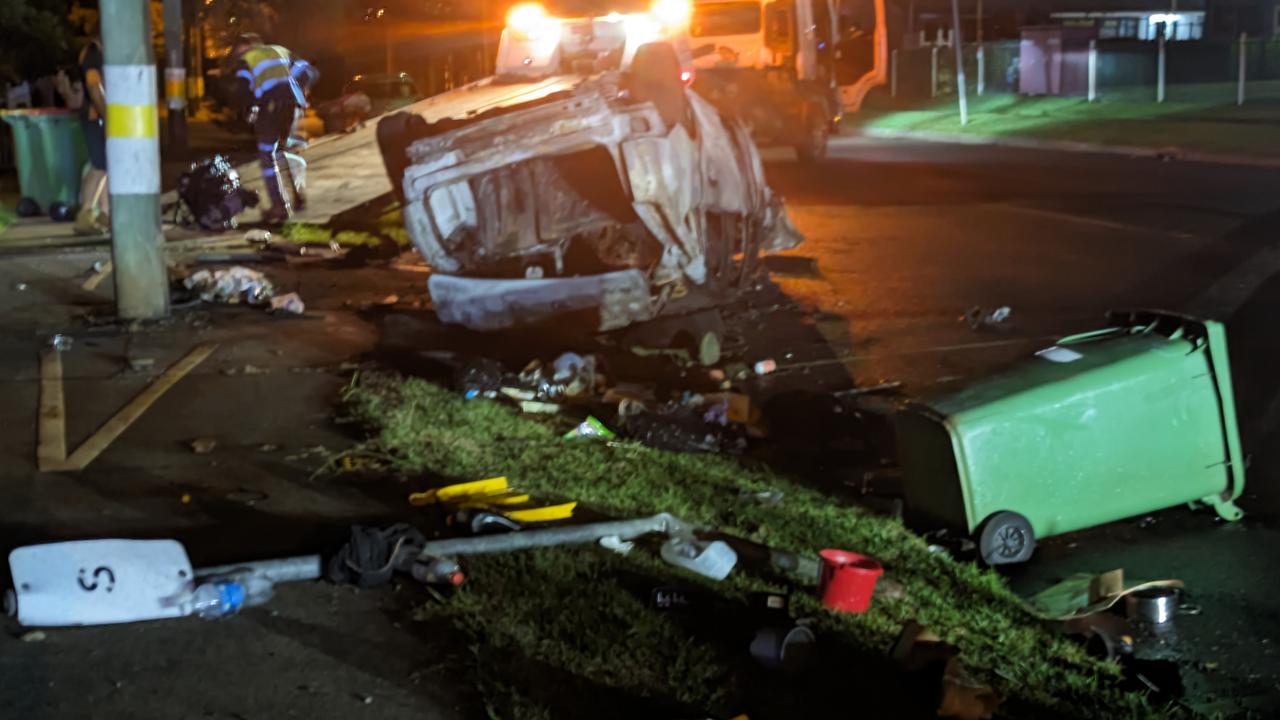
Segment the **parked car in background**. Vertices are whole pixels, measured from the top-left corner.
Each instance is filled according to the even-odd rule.
[[[346,83],[340,96],[315,106],[316,112],[322,120],[327,133],[342,132],[367,119],[400,109],[423,99],[413,79],[407,73],[391,74],[357,74]]]

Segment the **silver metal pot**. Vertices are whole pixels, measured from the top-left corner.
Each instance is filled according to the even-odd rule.
[[[1158,587],[1137,591],[1126,596],[1126,614],[1129,619],[1138,621],[1151,625],[1162,625],[1170,621],[1178,607],[1179,595],[1178,588]]]

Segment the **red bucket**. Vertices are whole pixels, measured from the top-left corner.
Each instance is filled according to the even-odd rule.
[[[838,612],[865,613],[870,606],[877,579],[884,573],[881,564],[872,558],[855,553],[836,549],[826,549],[819,552],[822,563],[819,590],[823,605]]]

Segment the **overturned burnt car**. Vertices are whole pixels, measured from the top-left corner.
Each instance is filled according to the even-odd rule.
[[[699,312],[723,304],[750,281],[761,253],[792,248],[803,240],[766,184],[759,154],[745,125],[724,116],[687,86],[680,43],[665,38],[628,48],[627,32],[615,47],[608,42],[612,17],[556,22],[561,43],[550,58],[527,57],[509,64],[521,69],[540,65],[550,71],[538,78],[529,71],[497,76],[483,82],[521,84],[559,78],[563,88],[521,103],[429,123],[415,116],[387,117],[379,127],[379,138],[392,180],[403,193],[405,225],[414,244],[433,268],[428,287],[440,319],[480,330],[498,330],[571,313],[588,313],[597,330],[607,331],[662,317]],[[505,33],[498,66],[521,53],[510,26]],[[567,76],[555,74],[566,67],[577,71]]]

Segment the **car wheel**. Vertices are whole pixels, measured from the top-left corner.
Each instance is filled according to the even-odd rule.
[[[831,124],[828,115],[818,103],[810,103],[806,108],[803,121],[804,125],[803,134],[796,146],[797,158],[803,163],[814,163],[822,160],[826,154],[829,140]]]
[[[1033,554],[1035,547],[1034,533],[1030,523],[1025,517],[1015,512],[1003,511],[994,514],[984,523],[978,539],[979,552],[984,562],[989,565],[1015,564],[1027,561]]]
[[[377,141],[394,194],[398,201],[404,203],[403,177],[410,163],[407,154],[408,147],[416,140],[428,135],[427,123],[421,116],[406,112],[399,112],[383,118],[378,122],[376,130]]]

